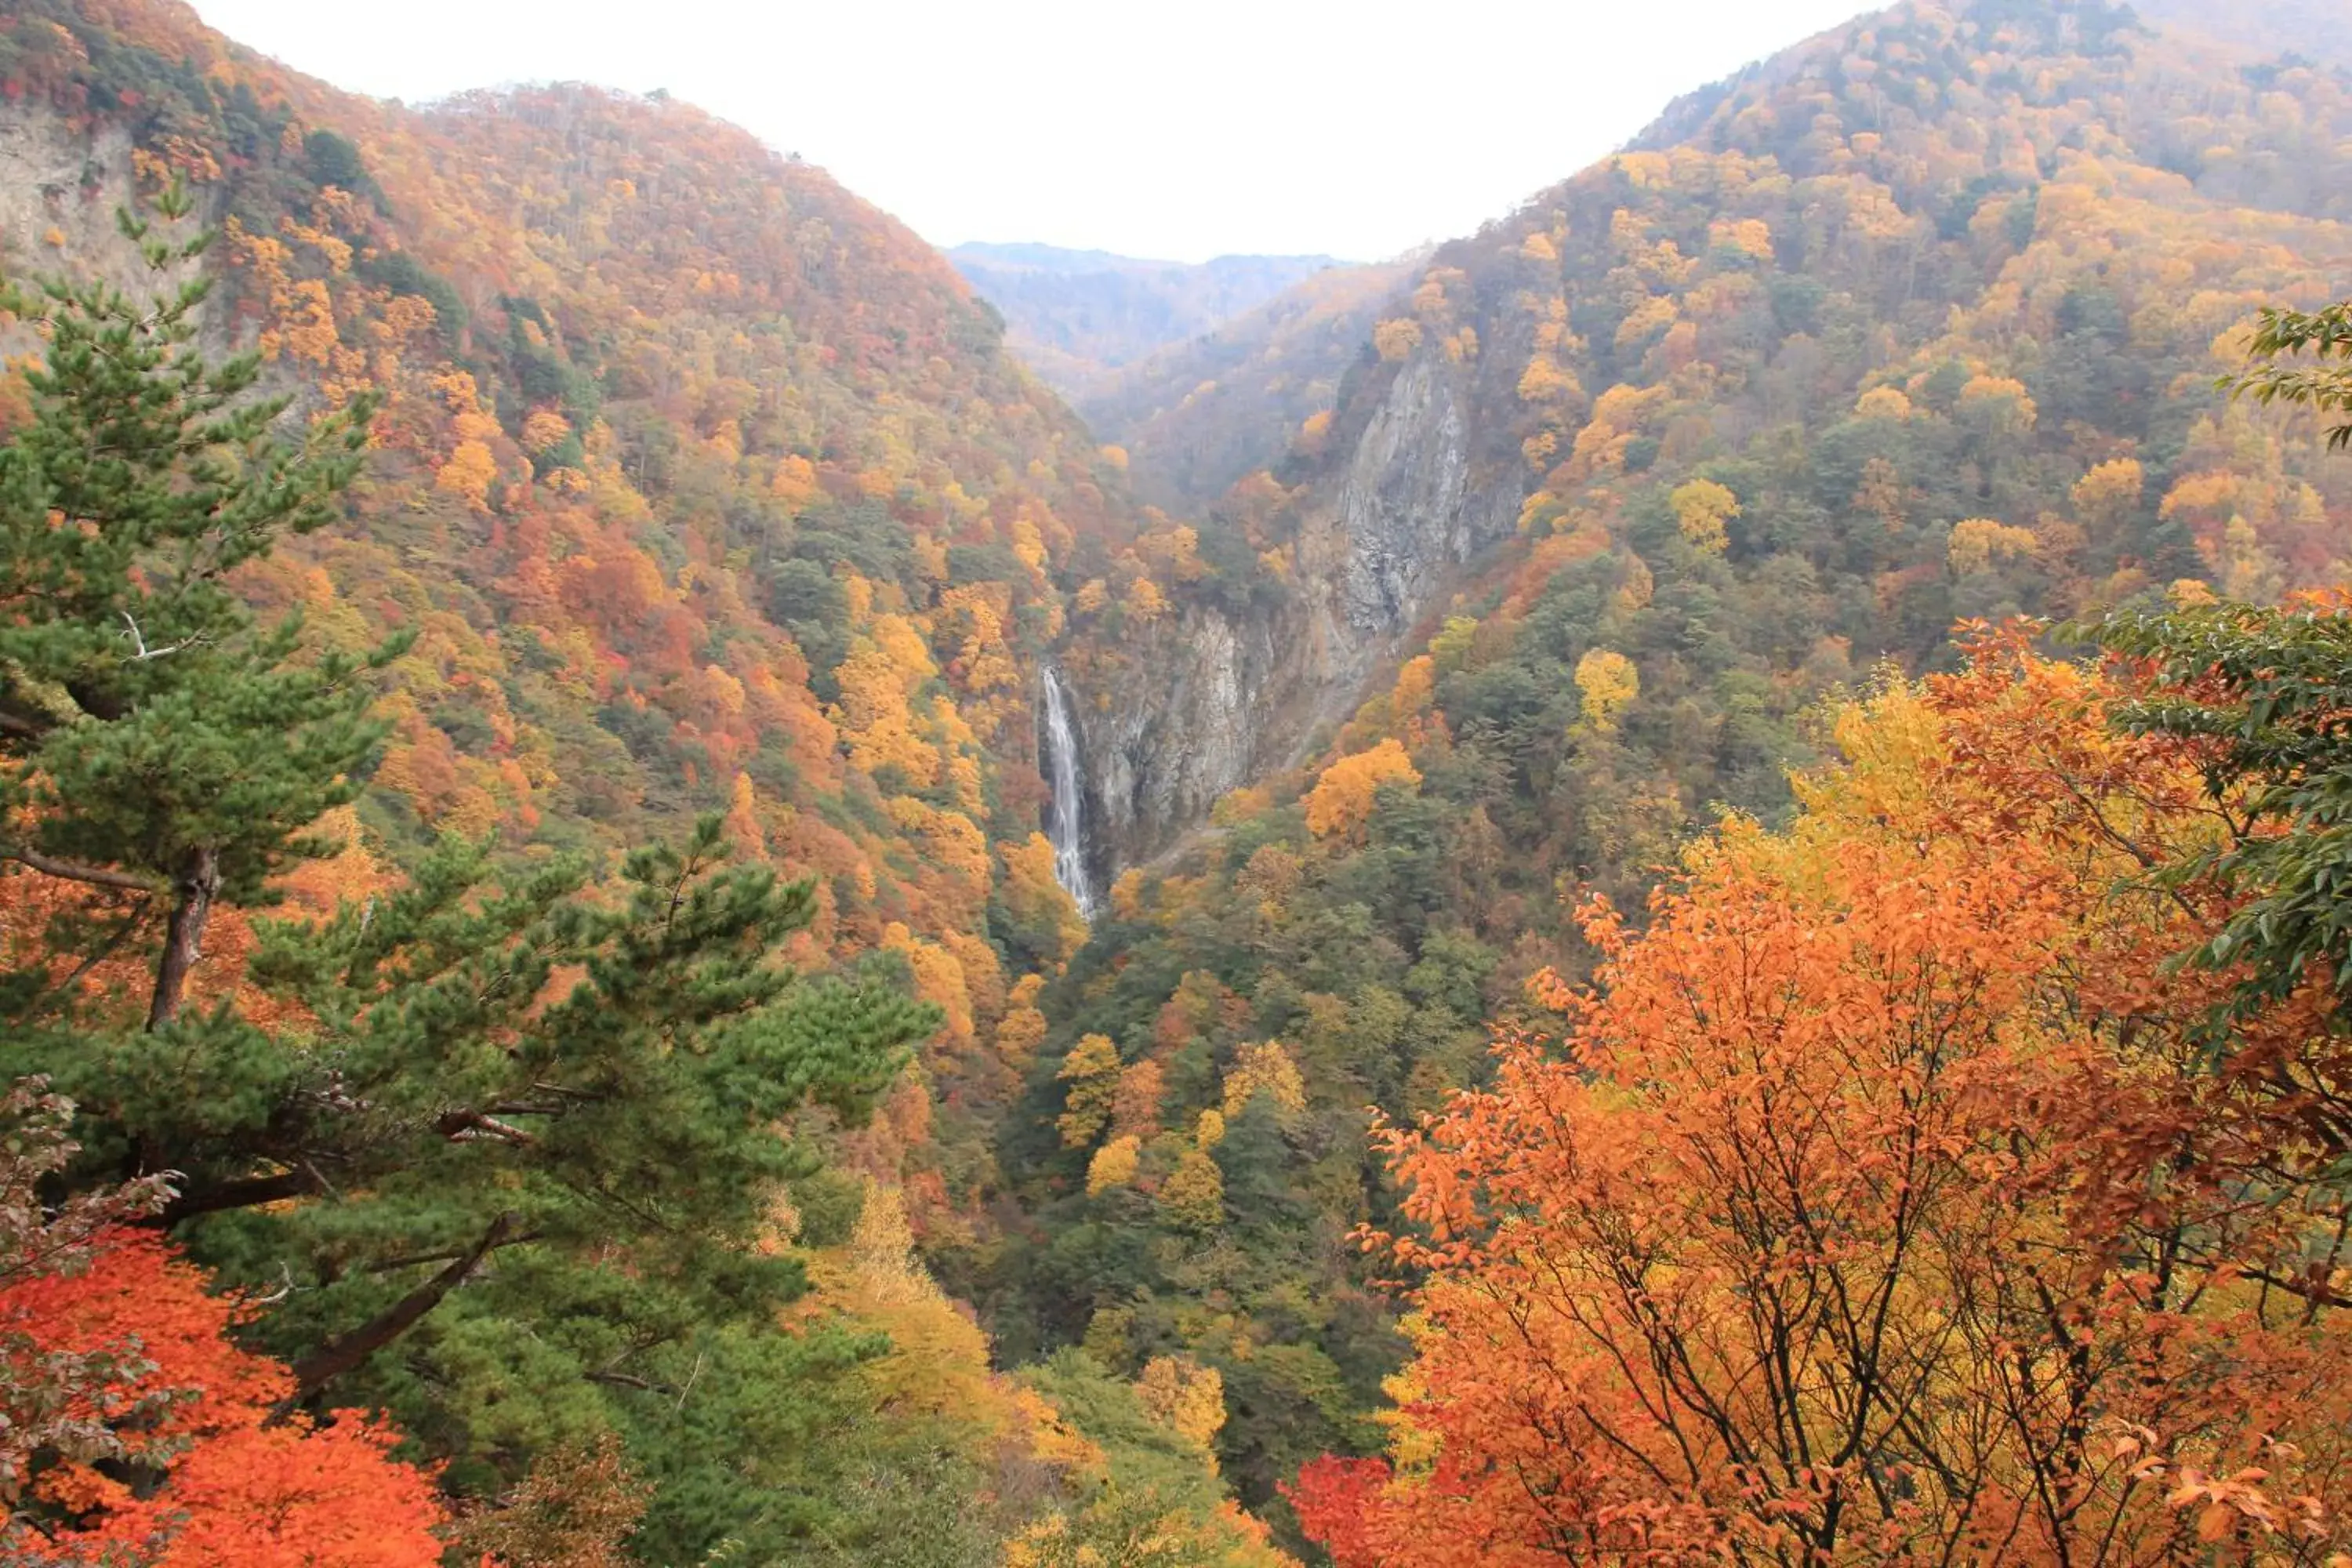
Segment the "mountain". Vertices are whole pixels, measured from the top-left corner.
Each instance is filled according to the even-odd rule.
[[[1435,255],[1355,348],[1329,426],[1203,511],[1277,567],[1281,607],[1232,616],[1210,605],[1141,659],[1103,641],[1099,795],[1105,867],[1156,856],[1224,793],[1288,759],[1318,725],[1345,716],[1376,666],[1401,656],[1494,548],[1587,515],[1616,516],[1630,495],[1775,429],[1801,447],[1904,363],[1951,364],[1966,383],[2016,381],[2044,416],[2021,433],[2036,452],[2123,421],[2116,453],[2168,470],[2189,432],[2142,423],[2152,405],[2193,427],[2198,378],[2219,371],[2212,338],[2269,290],[2320,294],[2333,285],[2345,205],[2342,71],[2305,65],[2246,70],[2241,57],[2183,36],[2155,36],[2116,9],[2021,4],[1979,5],[1942,31],[1853,26],[1677,102],[1622,154]],[[2134,315],[2149,283],[2131,258],[2209,257],[2229,258],[2147,300],[2200,313],[2173,325],[2160,369],[2119,408],[2102,407],[2080,356],[2137,350],[2161,316]],[[1941,637],[1945,592],[1923,577],[1915,628],[1891,642],[1885,624],[1838,627],[1859,651],[1899,646],[1922,658]],[[2136,540],[2107,542],[2103,568],[2189,570],[2186,541],[2160,564]],[[2016,511],[2021,528],[2066,497],[2008,495],[1983,477],[1976,510]],[[1329,349],[1307,361],[1265,360],[1256,374],[1307,385],[1329,374]],[[2330,558],[2317,532],[2297,531],[2290,547],[2314,574]],[[1968,520],[1959,491],[1937,502],[1935,526]],[[2067,343],[2092,329],[2073,312],[2096,309],[2105,337]],[[1117,687],[1119,671],[1150,667],[1150,688]],[[1925,571],[1937,557],[1924,534],[1906,569]],[[1796,123],[1807,97],[1821,104],[1818,132]],[[1906,399],[1954,403],[1926,382]],[[1809,502],[1839,512],[1853,491]],[[2100,598],[2077,580],[2071,603]]]
[[[1165,262],[1034,244],[971,243],[950,249],[948,258],[1007,322],[1010,343],[1048,383],[1074,399],[1104,384],[1107,374],[1169,344],[1182,342],[1263,303],[1302,279],[1343,264],[1328,257],[1223,256],[1198,265]]]
[[[724,1323],[679,1298],[652,1304],[659,1324],[619,1316],[633,1265],[617,1247],[601,1264],[601,1302],[510,1226],[486,1278],[545,1284],[538,1300],[431,1281],[473,1241],[426,1231],[420,1245],[294,1241],[362,1200],[283,1142],[343,1115],[386,1116],[279,1030],[286,1074],[231,1106],[223,1089],[144,1088],[11,1030],[8,1059],[71,1089],[103,1138],[140,1113],[124,1096],[221,1117],[197,1153],[303,1201],[199,1213],[173,1238],[227,1287],[278,1291],[247,1336],[295,1362],[415,1287],[432,1306],[335,1382],[331,1398],[388,1408],[457,1495],[493,1502],[538,1461],[623,1433],[626,1468],[652,1489],[635,1541],[647,1561],[701,1562],[722,1540],[762,1561],[865,1561],[908,1519],[977,1562],[1032,1528],[1078,1542],[1114,1527],[1094,1506],[1110,1483],[1178,1519],[1202,1561],[1272,1561],[1223,1507],[1202,1436],[1156,1419],[1131,1379],[1071,1366],[1015,1384],[911,1258],[909,1229],[954,1228],[944,1170],[977,1156],[973,1124],[1011,1093],[1040,1020],[1028,1002],[1084,934],[1043,834],[1037,694],[1072,594],[1171,526],[1139,506],[1076,418],[1003,347],[1001,322],[935,250],[825,175],[684,104],[571,85],[473,93],[420,110],[344,94],[221,38],[176,0],[21,0],[0,14],[0,265],[144,290],[152,279],[115,219],[184,188],[213,244],[201,346],[258,353],[263,386],[295,399],[286,426],[373,399],[364,471],[327,525],[237,569],[235,584],[266,620],[298,613],[320,658],[411,639],[376,676],[388,732],[344,843],[394,878],[433,861],[450,835],[480,843],[516,878],[573,861],[602,878],[625,851],[685,837],[697,814],[724,812],[736,857],[806,881],[807,921],[781,957],[841,988],[919,996],[944,1020],[866,1125],[795,1129],[757,1268],[810,1283],[788,1330],[740,1291]],[[0,887],[14,1004],[42,993],[47,877],[11,860]],[[141,904],[76,973],[162,940]],[[243,947],[221,935],[209,963],[225,1008]],[[1179,608],[1214,584],[1207,569],[1168,578],[1159,602]],[[0,416],[17,431],[35,404],[12,361]],[[677,1392],[712,1365],[692,1405]]]
[[[996,1157],[1023,1217],[1003,1247],[934,1259],[1015,1355],[1084,1343],[1112,1358],[1185,1350],[1219,1369],[1234,1404],[1220,1451],[1245,1501],[1281,1512],[1274,1488],[1319,1451],[1360,1451],[1397,1341],[1350,1229],[1390,1218],[1395,1194],[1365,1139],[1367,1104],[1405,1123],[1490,1070],[1487,1021],[1522,1016],[1525,981],[1548,968],[1573,983],[1595,963],[1572,912],[1592,892],[1636,912],[1685,844],[1727,811],[1775,822],[1792,809],[1790,773],[1824,756],[1823,704],[1888,672],[1948,668],[1957,620],[2063,616],[2341,583],[2352,531],[2352,465],[2326,458],[2311,418],[2220,398],[2260,306],[2314,306],[2352,291],[2352,73],[2157,31],[2098,0],[1983,0],[1973,5],[1905,5],[1856,21],[1689,96],[1618,153],[1416,265],[1344,355],[1312,335],[1249,373],[1312,383],[1343,362],[1329,416],[1194,516],[1203,549],[1266,562],[1267,579],[1140,625],[1124,613],[1117,578],[1075,600],[1067,650],[1107,912],[1043,1005],[1054,1026]],[[1150,1114],[1069,1120],[1097,1083],[1117,1085]],[[1095,1156],[1125,1129],[1138,1142],[1118,1157],[1109,1186],[1087,1179]],[[1223,1183],[1223,1208],[1200,1218],[1205,1156]]]
[[[224,577],[320,671],[399,639],[367,673],[386,736],[269,923],[257,873],[226,889],[199,955],[164,921],[204,886],[0,845],[0,1060],[78,1098],[81,1159],[10,1183],[95,1190],[167,1169],[237,1173],[157,1219],[150,1274],[237,1292],[243,1344],[320,1377],[299,1417],[377,1408],[483,1552],[598,1562],[1283,1564],[1303,1544],[1285,1491],[1317,1456],[1414,1447],[1416,1322],[1356,1237],[1401,1213],[1368,1106],[1404,1124],[1496,1073],[1491,1037],[1596,964],[1573,910],[1603,893],[1639,928],[1649,895],[1708,826],[1792,821],[1791,776],[1834,752],[1839,697],[1952,665],[1955,621],[2262,598],[2347,577],[2352,475],[2305,415],[2221,399],[2256,309],[2352,296],[2352,71],[2152,28],[2103,0],[1914,0],[1693,92],[1619,152],[1467,237],[1384,269],[1239,260],[1234,276],[1022,247],[965,263],[1031,284],[1085,420],[1025,368],[984,288],[830,178],[685,105],[576,86],[520,88],[416,109],[347,96],[219,38],[173,0],[16,0],[0,18],[0,265],[134,287],[148,274],[114,211],[188,198],[212,229],[201,347],[256,353],[289,441],[365,410],[364,461],[319,524]],[[0,754],[16,835],[23,736],[111,734],[108,702],[0,668]],[[823,1105],[761,1054],[776,1038],[862,1066],[851,1002],[933,1031]],[[101,613],[48,642],[157,683],[192,661]],[[0,379],[0,434],[69,469],[82,459],[17,362]],[[110,520],[64,530],[10,475],[11,562],[75,558]],[[43,1519],[103,1511],[138,1489],[39,1455]],[[124,971],[186,959],[202,1007],[148,1029]],[[479,862],[522,889],[576,875],[579,897],[541,922],[452,877]],[[154,508],[179,516],[268,456],[212,445]],[[645,885],[681,840],[783,880]],[[784,900],[806,921],[730,928],[712,886]],[[0,600],[11,637],[47,616],[47,582]],[[460,1229],[440,1203],[459,1171],[492,1222]],[[139,765],[182,782],[168,725]],[[772,980],[778,1011],[730,1012]]]
[[[1078,411],[1097,436],[1128,452],[1131,478],[1141,494],[1172,510],[1192,511],[1216,501],[1244,476],[1276,466],[1310,420],[1331,410],[1342,377],[1389,296],[1414,269],[1409,258],[1387,264],[1327,268],[1245,312],[1099,377],[1074,395]]]

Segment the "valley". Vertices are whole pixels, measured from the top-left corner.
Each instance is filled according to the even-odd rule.
[[[825,174],[667,95],[525,85],[415,107],[344,93],[223,37],[174,0],[17,0],[0,10],[0,273],[106,286],[11,297],[0,435],[0,1065],[17,1088],[0,1158],[0,1537],[25,1562],[252,1563],[341,1517],[383,1519],[315,1560],[374,1564],[1388,1565],[1614,1561],[2331,1562],[2352,1546],[2343,1480],[2341,937],[2331,915],[2352,458],[2330,448],[2352,286],[2352,58],[2339,18],[2299,1],[1908,0],[1694,90],[1612,153],[1465,236],[1398,258],[1230,256],[1196,267],[1025,244],[934,246]],[[2269,402],[2217,384],[2261,365],[2318,368]]]

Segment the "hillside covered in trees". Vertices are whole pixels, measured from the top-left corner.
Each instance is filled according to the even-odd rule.
[[[1187,1366],[1139,1380],[1071,1363],[1012,1379],[913,1260],[911,1234],[946,1225],[940,1163],[1044,1033],[1033,996],[1084,935],[1040,831],[1035,673],[1075,589],[1169,527],[1129,500],[1116,464],[1001,345],[1001,328],[936,252],[824,176],[683,105],[579,88],[527,89],[411,110],[345,96],[219,39],[181,5],[36,2],[0,17],[0,246],[19,286],[10,349],[89,342],[80,380],[8,381],[7,653],[0,664],[4,1067],[77,1107],[45,1145],[9,1146],[7,1185],[170,1177],[114,1204],[163,1248],[100,1249],[85,1279],[136,1294],[155,1273],[251,1301],[186,1327],[270,1358],[232,1417],[188,1430],[196,1455],[279,1410],[382,1409],[467,1539],[536,1563],[495,1521],[588,1487],[603,1511],[579,1525],[653,1561],[873,1561],[919,1517],[934,1552],[988,1561],[1026,1531],[1077,1547],[1146,1517],[1193,1552],[1260,1554],[1257,1531],[1222,1503]],[[131,1455],[88,1430],[0,1466],[14,1553],[32,1529],[67,1555],[151,1528],[102,1479]],[[67,1321],[17,1270],[45,1253],[31,1240],[0,1271],[10,1358]],[[83,472],[73,422],[115,429],[135,349],[163,399]],[[262,1562],[245,1504],[224,1500],[215,1555],[173,1561]],[[153,1401],[184,1381],[158,1343],[154,1371],[101,1363]],[[41,294],[44,277],[123,288],[127,303]],[[64,554],[50,513],[85,520],[103,551]],[[120,1296],[89,1310],[86,1353],[123,1321]],[[210,297],[174,314],[145,307],[200,275]],[[199,353],[218,373],[185,387],[173,378]]]
[[[346,96],[221,39],[173,0],[18,0],[0,18],[0,1553],[26,1563],[1087,1565],[1633,1562],[2329,1563],[2349,1551],[2340,899],[2352,457],[2328,450],[2351,390],[2352,65],[2279,7],[2167,5],[2165,32],[2102,0],[1898,5],[1689,96],[1620,152],[1467,237],[1392,265],[1168,286],[1150,331],[1068,346],[1117,372],[1066,407],[946,258],[824,175],[682,104],[577,87],[511,89],[416,109]]]
[[[1401,1224],[1367,1105],[1405,1125],[1493,1072],[1492,1021],[1529,1021],[1527,984],[1547,973],[1580,984],[1598,961],[1578,911],[1595,894],[1638,917],[1649,890],[1727,813],[1780,823],[1794,806],[1788,773],[1839,755],[1831,706],[1844,693],[1957,666],[1956,622],[2098,616],[2215,597],[2259,601],[2342,581],[2352,552],[2352,463],[2328,457],[2310,418],[2218,396],[2262,305],[2316,306],[2352,291],[2352,79],[2342,68],[2238,56],[2100,5],[1982,5],[1884,12],[1679,103],[1632,145],[1472,237],[1441,247],[1378,309],[1328,405],[1299,416],[1282,455],[1202,509],[1270,562],[1285,597],[1235,616],[1245,682],[1254,628],[1273,649],[1268,693],[1313,663],[1280,650],[1352,636],[1377,668],[1300,757],[1226,795],[1188,847],[1123,874],[1085,951],[1042,1000],[1054,1028],[999,1160],[1025,1221],[1003,1240],[936,1260],[1016,1355],[1085,1343],[1115,1363],[1181,1348],[1220,1370],[1233,1407],[1222,1454],[1248,1503],[1282,1513],[1277,1487],[1315,1454],[1373,1446],[1402,1341],[1352,1227]],[[1175,650],[1122,667],[1111,614],[1076,615],[1078,647],[1102,637],[1110,712],[1166,679]],[[1313,344],[1251,361],[1253,375],[1313,374]]]

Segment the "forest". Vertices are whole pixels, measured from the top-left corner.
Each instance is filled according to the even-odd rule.
[[[0,1561],[35,1565],[1098,1568],[1694,1563],[2341,1564],[2352,1552],[2352,54],[2294,5],[1907,0],[1691,94],[1622,150],[1461,239],[1374,267],[1273,258],[1152,277],[1191,336],[1062,336],[1034,370],[975,277],[825,174],[667,96],[527,86],[412,107],[341,93],[217,36],[176,0],[10,0],[0,44]],[[1084,825],[1175,751],[1124,710],[1216,647],[1303,672],[1302,724],[1243,702],[1201,745],[1251,765],[1196,821]],[[1039,310],[1060,258],[1004,248]]]

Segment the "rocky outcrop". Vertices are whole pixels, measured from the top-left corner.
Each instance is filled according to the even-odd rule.
[[[1081,707],[1095,885],[1103,886],[1118,869],[1154,857],[1205,816],[1218,798],[1279,761],[1280,748],[1264,718],[1285,706],[1283,682],[1299,665],[1277,616],[1241,623],[1213,606],[1197,606],[1150,627],[1128,667]]]
[[[1428,352],[1389,368],[1353,442],[1315,483],[1298,536],[1293,591],[1275,608],[1244,617],[1202,604],[1157,623],[1105,664],[1118,672],[1085,689],[1080,709],[1096,885],[1168,849],[1201,822],[1219,797],[1265,773],[1295,764],[1361,700],[1366,680],[1387,664],[1414,628],[1441,606],[1464,567],[1512,530],[1524,488],[1515,473],[1479,460],[1468,374],[1442,353]]]

